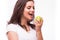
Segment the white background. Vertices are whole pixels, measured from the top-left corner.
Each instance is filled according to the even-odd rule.
[[[60,4],[58,0],[57,1],[55,0],[35,0],[35,9],[36,7],[35,12],[35,16],[39,15],[43,18],[44,22],[43,21],[42,31],[43,39],[46,40],[59,40],[59,37],[56,37],[59,36],[60,32],[59,34],[60,27],[59,26],[60,18],[59,20],[60,14],[59,16],[60,11],[59,13],[60,9]],[[0,40],[7,40],[6,31],[6,25],[10,18],[13,11],[13,10],[16,0],[0,0]],[[56,35],[56,34],[57,34],[58,35]]]

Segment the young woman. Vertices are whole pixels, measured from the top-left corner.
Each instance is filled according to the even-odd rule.
[[[39,22],[41,21],[36,20],[35,19],[34,24],[29,23],[32,21],[33,21],[34,17],[34,9],[35,11],[34,6],[34,1],[32,0],[18,0],[16,3],[13,13],[12,17],[11,18],[11,19],[8,24],[7,31],[8,40],[43,40],[41,30],[41,26],[42,28],[43,21]]]

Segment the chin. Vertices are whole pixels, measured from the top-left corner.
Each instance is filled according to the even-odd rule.
[[[28,19],[29,21],[33,21],[34,19],[34,17],[29,17]]]
[[[29,19],[30,22],[34,20],[33,19]]]

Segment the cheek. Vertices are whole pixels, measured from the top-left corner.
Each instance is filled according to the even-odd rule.
[[[29,12],[29,10],[27,9],[24,10],[24,15],[27,16]]]

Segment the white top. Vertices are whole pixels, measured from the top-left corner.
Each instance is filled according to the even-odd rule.
[[[8,31],[12,31],[16,32],[19,38],[19,40],[37,40],[36,33],[36,31],[30,27],[30,31],[29,32],[25,32],[27,31],[21,27],[17,24],[9,24],[7,27],[7,33]]]

